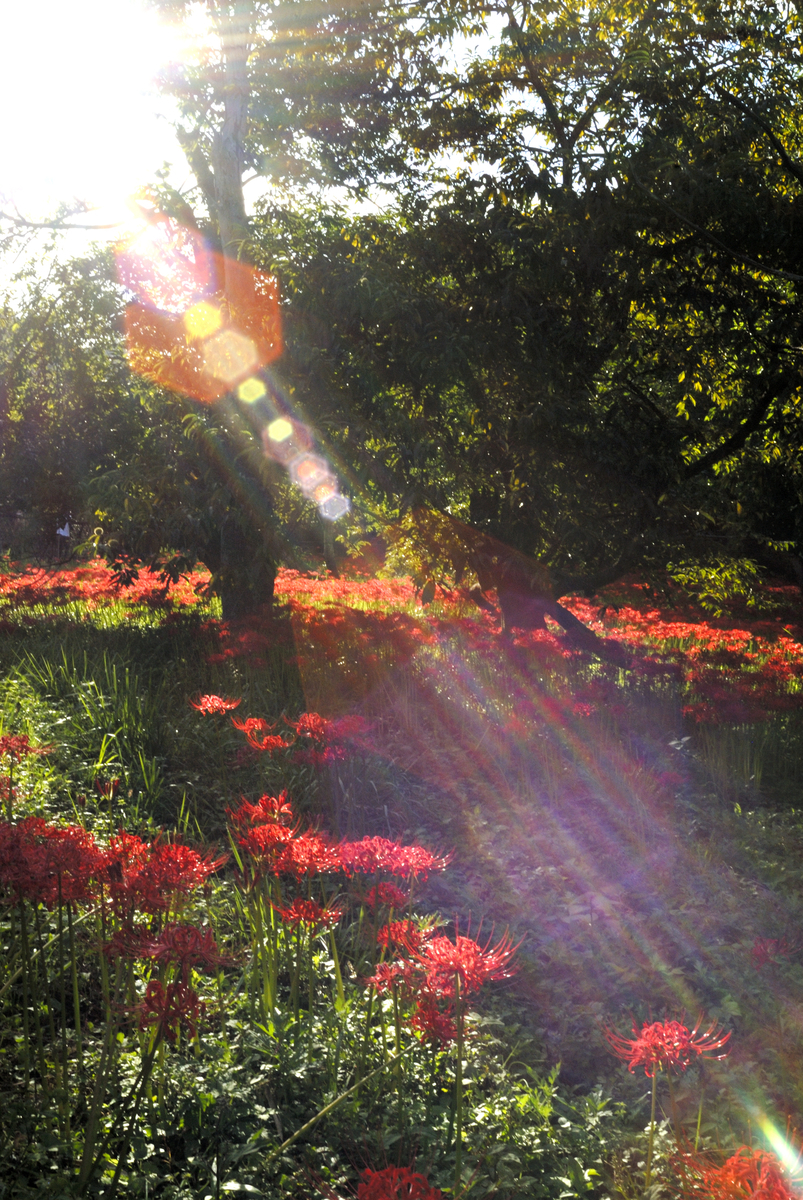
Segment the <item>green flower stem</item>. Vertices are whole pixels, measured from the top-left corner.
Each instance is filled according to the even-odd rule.
[[[132,1088],[120,1109],[119,1114],[107,1135],[79,1191],[79,1197],[84,1194],[107,1151],[108,1147],[115,1132],[124,1117],[124,1113],[130,1100],[134,1097],[134,1108],[120,1148],[113,1178],[108,1192],[104,1192],[104,1200],[112,1200],[124,1166],[139,1109],[151,1072],[156,1054],[162,1040],[162,1030],[159,1028],[152,1046],[143,1058],[139,1073]]]
[[[64,946],[63,899],[62,895],[61,874],[58,874],[58,931],[60,998],[61,1006],[60,1016],[61,1026],[61,1059],[62,1071],[61,1088],[62,1100],[61,1104],[63,1120],[63,1135],[67,1141],[70,1136],[70,1105],[68,1093],[68,1055],[66,1013],[67,1009],[66,990],[66,970]]]
[[[297,1039],[299,1016],[300,1009],[299,994],[302,948],[302,938],[301,925],[299,924],[295,931],[295,951],[291,979],[291,992],[290,999],[296,1025],[294,1038]]]
[[[460,976],[455,974],[455,992],[457,1023],[457,1055],[455,1089],[455,1174],[454,1193],[456,1197],[460,1189],[462,1172],[462,1140],[463,1076],[462,1072],[463,1058],[463,1007],[461,1001]]]
[[[254,896],[252,924],[254,944],[253,949],[253,995],[260,997],[261,1015],[264,1021],[266,1017],[264,1010],[264,995],[265,951],[262,915],[262,903],[260,894],[255,892]],[[251,1017],[255,1015],[252,1010]]]
[[[20,932],[22,964],[23,998],[23,1053],[24,1087],[26,1094],[29,1086],[30,1068],[29,1053],[30,1039],[29,1016],[29,975],[27,930],[24,901],[20,900],[19,904],[20,912]]]
[[[111,1010],[107,959],[102,947],[106,944],[106,923],[105,896],[101,893],[100,923],[101,946],[99,960],[102,994],[105,1017],[107,1025],[111,1022]]]
[[[72,906],[68,903],[67,910],[69,947],[70,951],[74,1018],[76,1034],[76,1043],[79,1066],[79,1071],[83,1072],[84,1065],[78,976],[72,914]]]
[[[14,759],[12,754],[9,758],[8,788],[7,799],[7,819],[10,824],[13,818],[13,775]]]
[[[392,984],[392,995],[394,1015],[395,1039],[395,1050],[398,1057],[401,1053],[401,1026],[399,1005],[398,998],[398,992],[395,979]],[[400,1062],[397,1067],[397,1074],[402,1075],[401,1064]]]
[[[652,1078],[651,1112],[645,1180],[645,1190],[650,1188],[651,1181],[651,1170],[654,1140],[655,1122],[656,1099],[657,1083],[657,1071],[655,1071]]]
[[[46,961],[43,942],[39,907],[37,904],[34,909],[38,948],[37,952],[43,967],[45,994],[45,1006],[48,1016],[50,1044],[53,1049],[55,1082],[57,1093],[61,1089],[59,1056],[55,1051],[56,1037],[52,1003],[50,1001],[50,992]],[[48,941],[48,947],[58,939],[56,934]]]
[[[367,1055],[374,996],[374,989],[371,985],[369,989],[365,1028],[362,1047],[356,1070],[358,1083],[360,1079]]]
[[[47,1096],[46,1072],[40,1012],[38,977],[39,976],[37,952],[31,954],[27,928],[27,913],[23,905],[21,916],[21,934],[23,941],[23,952],[28,965],[28,976],[31,992],[31,999],[33,1011],[37,1058],[39,1070],[43,1090]]]
[[[361,903],[358,919],[355,927],[353,927],[351,941],[351,960],[355,964],[356,974],[361,975],[362,954],[361,945],[362,940],[361,936],[365,913],[364,905]]]
[[[221,1038],[224,1049],[224,1057],[226,1061],[230,1061],[231,1057],[231,1049],[227,1033],[226,1024],[226,1011],[223,990],[223,973],[219,968],[216,973],[216,980],[220,1026]]]
[[[337,997],[336,1007],[342,1011],[345,1007],[345,992],[334,930],[329,930],[329,937],[335,974]]]
[[[695,1137],[694,1148],[695,1152],[697,1151],[699,1143],[703,1108],[704,1092],[704,1087],[701,1091],[698,1113]]]

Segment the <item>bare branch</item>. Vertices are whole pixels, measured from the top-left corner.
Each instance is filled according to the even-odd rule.
[[[100,231],[118,228],[123,225],[125,221],[119,221],[102,224],[91,224],[75,222],[69,217],[53,221],[37,222],[28,219],[19,214],[15,216],[0,209],[0,220],[6,220],[20,227],[32,229],[68,230],[72,229],[83,230],[96,230]]]

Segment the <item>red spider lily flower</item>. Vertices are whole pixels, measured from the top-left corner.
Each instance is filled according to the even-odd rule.
[[[275,868],[277,872],[290,874],[299,879],[304,875],[319,874],[330,874],[342,869],[342,862],[339,845],[334,844],[320,834],[309,832],[287,841],[280,857],[276,861]]]
[[[239,844],[264,870],[271,867],[275,868],[286,847],[293,837],[293,830],[285,826],[274,823],[267,823],[253,827],[237,838]]]
[[[276,726],[261,718],[249,718],[243,722],[231,717],[233,725],[246,734],[249,743],[255,750],[272,752],[276,750],[287,748],[287,744],[282,737],[271,733]]]
[[[66,902],[77,902],[89,899],[92,893],[90,881],[100,875],[105,864],[105,856],[97,846],[91,833],[81,826],[72,825],[64,827],[49,827],[44,832],[44,842],[42,848],[42,864],[48,878],[47,887],[41,898],[50,908],[60,899]]]
[[[486,980],[502,980],[510,977],[517,969],[509,964],[520,943],[514,944],[507,932],[494,947],[489,942],[483,948],[474,939],[456,934],[454,943],[446,936],[433,937],[415,956],[426,973],[426,987],[435,995],[454,997],[456,993],[456,978],[460,979],[460,991],[463,996],[477,991]]]
[[[42,755],[50,753],[55,748],[51,745],[32,746],[28,735],[9,735],[0,736],[0,758],[7,757],[15,762],[19,762],[25,757],[33,755]]]
[[[364,899],[366,903],[372,910],[378,905],[384,905],[399,910],[405,907],[409,899],[409,895],[393,884],[386,882],[380,882],[379,884],[371,888]]]
[[[240,805],[236,810],[228,809],[227,814],[232,823],[239,826],[251,826],[282,821],[283,818],[293,819],[292,805],[285,789],[278,797],[263,795],[256,803],[252,804],[243,799]]]
[[[300,749],[296,749],[293,756],[293,761],[298,764],[308,765],[317,768],[323,768],[348,759],[350,753],[345,746],[340,744],[333,744],[319,748],[314,745]]]
[[[228,958],[220,953],[210,928],[202,929],[189,923],[167,924],[153,942],[148,955],[159,963],[175,964],[180,967],[180,978],[186,983],[189,967],[201,967],[209,971],[230,962]]]
[[[323,907],[316,901],[312,900],[295,899],[289,906],[272,905],[274,909],[279,913],[283,921],[292,928],[297,928],[299,924],[303,924],[310,929],[333,929],[343,915],[343,909],[334,905]]]
[[[457,1037],[457,1027],[452,1017],[450,1008],[443,1012],[439,1009],[434,998],[425,996],[418,1000],[415,1012],[409,1022],[410,1027],[421,1034],[422,1040],[445,1047],[455,1042]]]
[[[147,985],[143,999],[135,1008],[140,1030],[156,1025],[162,1035],[172,1042],[176,1040],[178,1028],[182,1022],[186,1024],[192,1036],[195,1036],[197,1025],[203,1014],[204,1007],[195,991],[182,982],[170,983],[165,986],[159,980],[151,980]]]
[[[383,926],[377,931],[376,940],[379,945],[387,947],[391,944],[398,946],[412,954],[419,950],[424,942],[433,936],[433,929],[420,929],[412,920],[404,919]]]
[[[105,857],[103,876],[109,887],[113,903],[129,915],[135,909],[152,914],[166,910],[176,895],[186,895],[202,884],[227,861],[228,855],[214,856],[210,851],[204,854],[178,843],[154,843],[148,845],[135,835],[123,832],[111,839],[109,850]]]
[[[357,1188],[357,1200],[443,1200],[442,1191],[430,1187],[424,1176],[413,1172],[410,1168],[391,1166],[379,1171],[366,1168],[362,1173],[361,1180]]]
[[[689,1161],[690,1155],[680,1164],[679,1171],[683,1180],[682,1195],[709,1200],[799,1200],[799,1191],[776,1156],[768,1152],[742,1145],[722,1166],[713,1166],[704,1162]]]
[[[98,794],[104,798],[115,799],[118,794],[120,783],[120,779],[116,778],[104,781],[98,777],[94,781],[94,786]]]
[[[714,1021],[704,1032],[699,1033],[702,1022],[702,1016],[691,1031],[686,1026],[675,1020],[660,1022],[645,1023],[639,1028],[634,1020],[632,1028],[634,1035],[632,1039],[625,1038],[610,1026],[603,1027],[603,1033],[614,1054],[627,1064],[631,1074],[636,1066],[643,1066],[648,1077],[654,1077],[657,1072],[663,1069],[674,1069],[685,1070],[696,1057],[722,1059],[728,1054],[716,1055],[711,1052],[722,1048],[732,1036],[730,1030],[723,1035]]]
[[[417,845],[405,846],[381,837],[365,837],[357,842],[341,841],[340,848],[343,867],[347,873],[373,874],[382,871],[402,877],[419,876],[425,881],[431,871],[444,870],[453,856],[437,856]]]
[[[110,940],[105,943],[102,948],[106,957],[111,959],[120,958],[131,960],[150,958],[155,944],[154,937],[147,927],[140,925],[126,925],[114,932]]]
[[[154,843],[151,848],[151,854],[148,862],[138,874],[133,885],[140,906],[144,911],[155,912],[166,910],[176,894],[186,895],[202,884],[228,860],[227,854],[214,857],[210,851],[203,855],[191,848],[178,843]]]
[[[285,717],[285,721],[301,741],[309,744],[305,748],[296,751],[295,760],[317,766],[321,766],[348,758],[349,745],[362,740],[370,729],[370,725],[364,718],[357,716],[347,716],[335,719],[327,719],[316,713],[303,713],[294,721]]]
[[[374,974],[364,980],[366,986],[374,988],[379,994],[383,994],[395,986],[404,999],[409,1000],[420,993],[423,981],[421,972],[417,964],[409,960],[401,960],[393,963],[380,963],[376,968]]]
[[[44,819],[30,817],[15,825],[0,821],[0,886],[9,891],[14,903],[23,898],[53,908],[60,900],[70,903],[85,901],[92,896],[92,881],[101,878],[106,858],[96,845],[93,836],[81,826],[51,826]]]
[[[151,847],[136,835],[121,830],[118,835],[112,836],[106,853],[103,874],[105,881],[109,884],[113,899],[123,899],[136,876],[150,860]]]
[[[47,823],[41,818],[29,817],[16,824],[5,821],[0,822],[0,886],[7,895],[4,899],[11,903],[16,903],[23,899],[29,899],[36,903],[41,899],[47,877],[42,850],[42,844]]]
[[[777,963],[778,959],[789,957],[793,950],[792,946],[785,938],[773,939],[756,938],[751,951],[751,958],[754,965],[758,970],[771,963]]]
[[[286,724],[300,737],[306,737],[318,742],[324,743],[330,740],[334,723],[316,713],[303,713],[294,721],[284,717]]]
[[[227,699],[214,694],[201,695],[197,700],[189,700],[191,706],[205,715],[214,714],[224,714],[238,707],[242,702],[242,698],[234,699]]]

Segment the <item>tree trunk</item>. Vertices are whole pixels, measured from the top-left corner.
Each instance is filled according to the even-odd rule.
[[[249,538],[236,518],[228,517],[221,530],[220,545],[220,590],[223,620],[236,621],[255,614],[270,613],[272,609],[277,568],[275,563],[265,550],[255,544],[255,539]]]

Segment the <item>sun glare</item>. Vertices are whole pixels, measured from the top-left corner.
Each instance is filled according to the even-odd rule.
[[[15,5],[4,14],[4,34],[0,56],[0,99],[5,116],[0,133],[0,196],[5,207],[14,206],[34,220],[51,215],[57,204],[79,200],[98,206],[116,205],[151,179],[166,161],[174,163],[181,181],[188,174],[170,124],[171,103],[158,95],[153,79],[160,68],[187,55],[187,42],[137,0],[75,0],[70,5],[44,0],[36,6]]]

